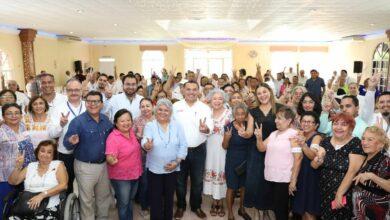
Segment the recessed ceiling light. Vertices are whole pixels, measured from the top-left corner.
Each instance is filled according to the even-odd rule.
[[[137,32],[135,31],[132,33],[137,34]]]
[[[115,26],[118,26],[118,24],[116,23],[112,24]]]
[[[84,12],[83,10],[79,9],[77,9],[76,12],[80,14]]]
[[[370,26],[374,26],[375,24],[374,23],[370,23]]]
[[[71,32],[68,33],[73,34],[75,33],[71,31]]]

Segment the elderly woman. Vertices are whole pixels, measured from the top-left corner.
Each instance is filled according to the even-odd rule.
[[[146,166],[148,169],[148,192],[150,204],[151,220],[161,219],[170,220],[173,218],[173,197],[176,186],[177,173],[180,169],[180,162],[187,156],[187,144],[183,130],[179,123],[171,119],[172,109],[172,103],[167,99],[160,99],[156,105],[155,115],[156,119],[146,124],[142,141],[142,146],[147,152]]]
[[[11,90],[2,90],[0,93],[0,107],[3,106],[8,103],[16,103],[17,99],[16,94]],[[0,109],[0,120],[3,120],[3,117]]]
[[[108,174],[115,192],[115,196],[117,200],[117,204],[120,220],[132,219],[133,218],[131,202],[137,192],[138,180],[142,173],[141,150],[140,145],[132,128],[133,122],[131,113],[126,109],[122,109],[117,111],[114,117],[114,125],[115,127],[106,140],[106,158],[108,165]]]
[[[68,178],[65,166],[61,161],[57,160],[57,144],[51,140],[45,140],[40,142],[34,152],[38,162],[30,162],[27,167],[23,168],[24,158],[24,154],[19,154],[17,158],[15,167],[12,172],[8,180],[11,185],[18,185],[24,181],[24,190],[33,193],[37,194],[27,201],[18,200],[20,202],[28,202],[30,209],[34,209],[40,206],[41,202],[46,198],[50,198],[46,207],[41,213],[36,213],[33,219],[60,219],[59,210],[60,199],[59,194],[67,189]],[[16,216],[24,219],[27,216]],[[30,215],[27,219],[32,219]]]
[[[233,92],[231,96],[229,98],[229,104],[232,108],[239,103],[243,103],[244,101],[243,96],[240,91],[236,91],[234,92]]]
[[[58,121],[54,122],[48,114],[49,106],[46,100],[40,96],[36,96],[31,99],[27,107],[27,114],[23,116],[23,121],[25,125],[27,132],[31,138],[34,148],[36,148],[40,141],[59,137],[62,130],[60,126],[60,122]]]
[[[214,128],[210,136],[208,136],[206,148],[207,148],[204,179],[203,184],[203,193],[206,195],[211,195],[213,200],[211,206],[210,213],[212,217],[218,215],[222,218],[225,214],[222,199],[225,198],[226,192],[225,165],[226,150],[222,146],[224,127],[231,122],[232,115],[230,110],[224,107],[228,98],[225,92],[219,89],[214,89],[209,92],[208,97],[212,111],[212,117],[214,125]]]
[[[34,150],[33,145],[29,136],[25,134],[25,128],[23,123],[21,123],[22,111],[20,106],[15,103],[10,103],[2,106],[2,114],[4,121],[4,123],[0,125],[0,193],[0,207],[3,211],[3,199],[11,190],[12,192],[12,187],[7,183],[8,178],[12,171],[15,167],[16,158],[18,154],[24,154],[24,160],[23,167],[27,166],[30,162],[35,161]]]
[[[366,153],[367,157],[363,165],[358,174],[354,179],[356,187],[354,188],[353,195],[354,215],[357,220],[374,219],[390,219],[390,209],[389,205],[390,197],[390,174],[389,170],[390,164],[390,160],[389,156],[386,152],[389,146],[389,140],[383,129],[373,126],[366,129],[363,135],[362,142],[363,151]]]
[[[332,126],[333,136],[325,138],[320,145],[324,150],[325,156],[319,156],[311,162],[311,166],[316,169],[320,168],[320,183],[321,205],[321,219],[352,219],[352,195],[349,189],[352,184],[353,179],[364,161],[365,157],[359,138],[352,136],[352,132],[355,126],[355,120],[351,115],[344,113],[338,113],[333,118],[333,124]]]

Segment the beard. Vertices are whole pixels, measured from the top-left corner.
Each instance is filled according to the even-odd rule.
[[[388,111],[386,111],[382,113],[382,116],[385,117],[385,118],[390,116],[390,112]]]

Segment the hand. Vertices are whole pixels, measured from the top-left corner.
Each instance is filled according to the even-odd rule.
[[[300,147],[298,142],[298,138],[296,137],[291,137],[293,138],[289,138],[290,143],[292,148],[299,147]]]
[[[116,155],[112,154],[110,155],[108,155],[107,160],[107,161],[109,164],[110,165],[114,165],[118,163],[118,160]]]
[[[33,197],[27,202],[29,207],[29,208],[34,210],[34,209],[38,208],[41,202],[44,198],[42,194],[39,194]]]
[[[164,166],[164,169],[169,172],[175,170],[177,168],[178,164],[176,161],[171,161],[173,162],[170,162]]]
[[[227,129],[224,134],[227,138],[231,138],[232,134],[232,127],[227,127]]]
[[[376,120],[375,126],[381,129],[384,129],[383,124],[384,124],[383,117],[377,117]]]
[[[368,83],[368,89],[374,91],[380,80],[381,74],[377,73],[379,74],[376,74],[369,78]]]
[[[305,145],[306,143],[306,139],[304,135],[303,131],[299,131],[296,137],[296,140],[299,147],[301,147]]]
[[[294,192],[297,191],[296,185],[296,181],[295,180],[291,180],[291,182],[289,184],[289,195],[290,195],[294,196]]]
[[[329,113],[332,108],[332,103],[328,102],[326,102],[323,106],[323,111]]]
[[[246,132],[245,127],[243,125],[239,125],[237,124],[235,125],[234,125],[237,130],[239,136],[243,137],[244,138],[245,138]]]
[[[17,156],[16,161],[15,167],[18,169],[21,169],[23,165],[25,156],[25,151],[20,152],[22,153],[19,152]]]
[[[256,70],[259,71],[261,70],[261,67],[259,63],[256,63]]]
[[[60,126],[63,127],[68,123],[68,117],[70,113],[69,111],[65,116],[62,112],[61,115],[60,122]]]
[[[202,121],[200,118],[199,123],[199,131],[202,133],[207,134],[209,133],[209,129],[206,123],[206,119],[205,117]]]
[[[237,72],[237,70],[235,69],[232,70],[232,75],[235,76],[236,76]]]
[[[323,160],[326,154],[326,152],[324,148],[320,146],[317,151],[317,156],[320,157],[318,158]]]
[[[153,145],[153,139],[149,138],[147,138],[147,142],[144,144],[144,148],[146,151],[150,151],[152,149]]]
[[[344,207],[343,203],[342,202],[343,195],[341,195],[337,193],[336,192],[335,201],[336,206],[335,204],[335,209],[340,209]]]
[[[174,76],[176,71],[176,67],[174,67],[172,66],[171,70],[169,72],[169,76]]]
[[[256,139],[260,139],[258,140],[262,139],[262,125],[261,123],[260,128],[257,122],[255,122],[255,128],[254,132]]]
[[[366,173],[361,173],[356,176],[353,180],[354,182],[355,180],[355,185],[359,184],[360,183],[364,185],[365,185],[367,181],[371,180],[373,173],[369,172],[364,172]]]
[[[75,135],[70,136],[68,140],[72,145],[75,145],[79,143],[79,136],[77,134],[73,134]]]

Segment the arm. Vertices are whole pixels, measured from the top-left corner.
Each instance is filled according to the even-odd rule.
[[[225,149],[227,149],[229,147],[229,143],[232,136],[232,128],[227,128],[227,130],[225,130],[222,143],[222,147]],[[233,127],[233,124],[232,125]]]
[[[74,118],[69,125],[68,129],[64,137],[63,144],[67,150],[72,150],[78,146],[78,144],[73,145],[73,144],[69,142],[69,138],[73,135],[80,135],[79,128],[80,124],[79,126],[78,118]]]
[[[106,141],[106,153],[105,151],[106,156],[106,160],[109,165],[115,165],[118,161],[117,156],[118,158],[119,149],[118,151],[118,146],[115,140],[113,140],[113,136],[109,135]]]
[[[8,178],[8,183],[12,185],[18,185],[24,181],[26,177],[27,167],[23,168],[16,166],[13,170],[11,174]]]
[[[267,148],[268,139],[267,138],[264,142],[262,139],[263,138],[257,138],[256,144],[258,151],[263,152],[265,152]]]
[[[301,166],[301,164],[303,157],[302,153],[293,153],[294,158],[292,170],[289,187],[289,193],[290,195],[294,195],[294,191],[296,191],[296,186],[297,180]]]
[[[263,78],[261,74],[261,66],[258,64],[256,64],[256,76],[261,84],[262,82],[263,84]]]
[[[186,158],[187,154],[187,142],[185,136],[184,131],[181,125],[177,122],[176,124],[177,126],[179,142],[179,147],[176,159],[177,162],[179,163]]]
[[[245,138],[249,138],[252,137],[254,130],[254,119],[250,113],[248,115],[248,120],[247,127],[246,129],[243,137]]]
[[[390,193],[390,179],[386,179],[388,180],[382,178],[378,176],[373,173],[370,173],[370,177],[369,175],[370,180],[377,184],[378,186],[382,188],[386,191]]]
[[[331,133],[331,123],[328,118],[329,117],[329,113],[323,111],[321,114],[320,119],[320,125],[318,129],[318,131],[327,135]]]
[[[315,159],[316,153],[313,148],[312,150],[309,145],[308,147],[306,143],[302,146],[302,150],[305,155],[311,160]],[[314,144],[319,144],[321,142],[322,138],[320,135],[316,135],[313,139],[311,144],[313,145]]]

